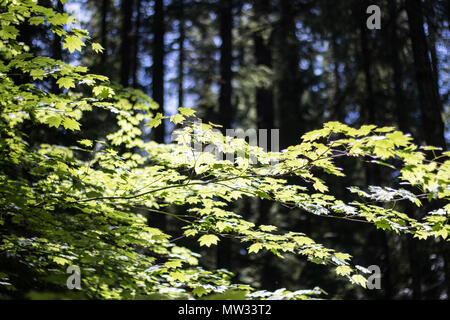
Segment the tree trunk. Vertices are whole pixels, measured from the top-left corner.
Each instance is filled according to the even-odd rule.
[[[158,112],[162,113],[164,116],[164,61],[165,51],[164,38],[165,34],[164,9],[163,0],[155,0],[153,29],[154,33],[153,46],[152,87],[153,98],[159,106]],[[154,137],[156,142],[163,143],[165,135],[164,121],[161,125],[154,129],[155,133]]]
[[[178,0],[178,6],[179,4],[178,13],[178,19],[179,27],[178,25],[179,39],[178,41],[179,45],[178,68],[178,107],[184,107],[184,75],[185,53],[185,44],[186,32],[185,28],[184,5],[184,0]]]
[[[447,10],[447,20],[449,28],[450,28],[450,0],[447,0],[446,6]]]
[[[131,57],[129,48],[130,48],[130,37],[132,25],[133,4],[133,0],[122,0],[121,4],[122,18],[121,42],[120,49],[121,63],[120,78],[120,82],[124,87],[128,87],[129,85],[131,71],[130,58]]]
[[[270,129],[274,129],[274,97],[272,88],[260,87],[256,87],[256,94],[257,129],[267,129],[267,145],[269,151],[270,149]],[[270,46],[265,41],[260,31],[256,31],[253,36],[254,42],[254,56],[256,65],[266,67],[272,70],[272,54]],[[262,263],[261,286],[266,290],[275,290],[278,272],[274,269],[274,265],[272,264],[273,258],[271,253],[267,253],[261,261]],[[270,224],[270,210],[272,206],[272,202],[268,200],[258,199],[258,215],[257,225],[266,225]],[[270,2],[266,0],[257,0],[254,5],[255,23],[260,23],[258,18],[267,16],[270,12]]]
[[[360,33],[361,55],[361,61],[364,74],[365,78],[365,92],[366,94],[364,111],[365,110],[366,118],[370,124],[374,124],[377,122],[376,116],[374,91],[373,86],[371,68],[371,59],[369,46],[368,42],[366,22],[366,16],[365,11],[368,5],[365,0],[361,2],[357,2],[360,4]]]
[[[306,131],[302,118],[302,111],[300,105],[301,89],[299,67],[299,42],[296,36],[296,23],[294,6],[292,0],[279,0],[280,20],[277,30],[277,64],[275,70],[277,70],[276,83],[277,96],[276,99],[280,131],[280,145],[282,150],[290,145],[299,144],[301,135]]]
[[[52,43],[53,58],[57,60],[62,60],[62,52],[61,37],[56,34],[54,34],[53,45]],[[59,1],[57,1],[55,11],[59,13],[63,13],[64,11],[64,5]]]
[[[222,43],[220,49],[220,82],[219,105],[219,117],[223,132],[225,133],[226,129],[231,129],[234,116],[234,112],[232,104],[232,65],[233,61],[232,52],[232,29],[233,25],[232,6],[232,0],[220,0],[218,8],[219,12],[218,12],[220,27],[220,36]],[[217,251],[217,266],[220,268],[230,268],[232,259],[231,260],[232,248],[231,240],[227,238],[223,238],[219,244]]]
[[[428,40],[430,52],[431,62],[434,79],[434,81],[439,87],[439,72],[438,67],[439,63],[436,48],[436,35],[438,31],[436,27],[437,19],[434,6],[433,8],[433,1],[425,1],[424,5],[426,6],[427,15],[426,16],[426,20],[428,28]],[[440,107],[442,107],[442,103],[441,101]]]
[[[273,88],[257,87],[256,92],[257,125],[259,129],[270,129],[274,128],[274,113]],[[268,44],[266,44],[260,32],[257,31],[254,35],[254,53],[255,61],[258,66],[263,66],[272,69],[272,56],[271,49]],[[268,13],[269,10],[268,5],[268,1],[260,0],[255,3],[255,15],[258,17]]]
[[[53,34],[52,49],[52,53],[53,59],[58,60],[62,60],[62,41],[61,37],[56,34]],[[61,91],[59,87],[56,83],[56,79],[52,78],[51,82],[52,92],[58,94],[56,93],[61,93]],[[59,1],[57,1],[55,11],[59,13],[63,13],[64,11],[64,5]]]
[[[389,38],[390,56],[391,67],[393,72],[394,95],[395,95],[396,112],[397,122],[400,130],[405,133],[410,133],[411,131],[409,118],[410,118],[405,101],[405,97],[402,86],[403,80],[402,66],[399,55],[400,50],[398,44],[399,42],[397,26],[397,12],[396,1],[389,1],[389,6],[391,23],[391,27],[388,31]]]
[[[333,61],[334,66],[333,70],[335,83],[335,88],[333,102],[334,100],[333,106],[330,111],[334,115],[331,117],[344,124],[346,116],[345,113],[345,108],[343,104],[345,96],[341,89],[340,85],[342,81],[342,78],[339,71],[338,46],[337,41],[337,37],[335,31],[333,30],[332,38],[331,41],[331,45]]]
[[[232,105],[232,65],[233,61],[232,54],[232,0],[221,0],[219,3],[219,13],[218,13],[220,24],[220,36],[222,43],[220,49],[220,83],[219,106],[219,112],[222,125],[224,129],[230,129],[232,125],[234,111]]]
[[[408,236],[407,242],[410,270],[412,277],[412,290],[413,292],[412,297],[414,300],[418,300],[422,299],[422,293],[421,284],[422,282],[420,269],[421,264],[419,259],[419,255],[417,247],[417,239],[412,238],[412,236]]]
[[[432,64],[429,58],[429,52],[424,29],[424,20],[422,10],[422,5],[420,0],[406,0],[406,9],[408,17],[408,21],[413,53],[417,87],[418,87],[419,98],[424,135],[427,144],[442,147],[445,151],[446,145],[444,134],[444,125],[441,114],[442,107],[437,84],[433,72]]]
[[[367,32],[368,30],[365,23],[365,11],[368,6],[366,1],[358,2],[360,15],[360,34],[361,56],[361,61],[365,79],[365,95],[366,95],[364,107],[361,113],[365,115],[366,123],[380,125],[382,124],[380,119],[376,117],[376,103],[374,91],[372,72],[372,58],[370,54],[370,46]],[[392,295],[392,286],[391,281],[389,251],[388,239],[386,233],[375,230],[375,238],[378,245],[382,272],[383,272],[382,283],[382,287],[385,299],[391,299]],[[379,168],[370,165],[366,167],[366,179],[367,185],[379,185],[381,181],[380,176]]]
[[[109,9],[110,1],[108,0],[102,0],[101,11],[101,20],[100,39],[100,43],[104,49],[104,51],[101,55],[100,62],[102,72],[106,71],[106,62],[108,49],[107,38],[107,17]]]
[[[443,266],[444,270],[444,274],[445,280],[444,278],[445,285],[447,292],[447,296],[449,299],[450,295],[450,247],[448,243],[444,240],[439,242],[439,248],[441,252],[442,257],[443,257],[444,264]]]
[[[138,55],[139,53],[140,38],[141,16],[141,0],[136,0],[136,18],[134,34],[133,53],[133,67],[132,76],[133,80],[132,84],[134,88],[137,88],[139,83],[138,77],[139,59]]]

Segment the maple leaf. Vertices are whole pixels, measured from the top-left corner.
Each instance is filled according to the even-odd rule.
[[[76,120],[69,118],[65,118],[62,124],[63,124],[64,128],[73,131],[80,130],[80,124]]]
[[[217,245],[219,239],[217,236],[213,235],[209,234],[211,235],[205,235],[199,238],[200,247],[201,246],[205,246],[209,247],[212,245]]]
[[[76,50],[81,51],[83,45],[84,47],[85,45],[81,39],[80,37],[73,35],[72,36],[65,37],[63,47],[65,50],[66,48],[68,49],[70,53],[72,53]]]
[[[161,113],[157,113],[157,115],[152,119],[150,121],[148,125],[150,128],[154,128],[160,125],[162,122],[163,117]]]
[[[73,88],[75,87],[74,80],[71,78],[65,77],[58,79],[57,83],[60,89],[61,88],[63,87],[67,89]]]
[[[98,86],[93,88],[93,92],[95,96],[99,97],[101,99],[109,98],[113,96],[115,94],[114,90],[108,87],[104,86]]]
[[[98,43],[92,43],[91,47],[92,47],[93,50],[97,53],[103,53],[104,49],[102,45]]]
[[[259,252],[263,247],[264,246],[260,243],[256,243],[252,244],[249,248],[248,253],[255,253],[255,254]]]
[[[188,108],[184,108],[180,107],[179,109],[178,107],[179,112],[183,115],[188,117],[193,115],[197,112],[195,110]]]
[[[45,122],[46,123],[50,126],[48,127],[54,127],[58,128],[60,125],[62,120],[61,117],[56,116],[52,116],[48,118],[47,118]]]
[[[183,122],[185,119],[185,117],[184,116],[180,114],[176,114],[176,115],[170,117],[170,121],[174,123],[174,124],[178,124]]]

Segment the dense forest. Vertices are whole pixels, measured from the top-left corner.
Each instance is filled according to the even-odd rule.
[[[450,0],[0,0],[0,299],[450,299],[450,150]]]

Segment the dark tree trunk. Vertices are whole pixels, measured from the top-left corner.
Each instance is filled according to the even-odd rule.
[[[131,66],[130,61],[131,56],[129,48],[130,48],[130,44],[132,27],[133,1],[134,0],[122,0],[121,5],[122,21],[120,53],[121,59],[120,82],[124,87],[128,87],[130,79],[131,71]]]
[[[400,49],[398,45],[399,42],[397,26],[397,7],[395,1],[389,1],[389,8],[391,20],[391,26],[389,31],[390,60],[393,73],[394,92],[395,96],[397,122],[400,130],[406,133],[411,131],[409,112],[406,105],[406,99],[402,88],[403,76],[401,60],[399,56]],[[412,281],[413,299],[421,299],[422,294],[421,289],[420,260],[419,262],[417,243],[418,244],[416,240],[408,237],[407,241],[409,265],[411,274]],[[405,210],[409,213],[411,217],[414,217],[414,209],[412,205],[406,204]]]
[[[422,299],[422,290],[421,285],[422,281],[421,276],[421,266],[418,249],[417,239],[412,238],[410,235],[407,240],[408,252],[410,270],[412,277],[412,297],[414,300],[418,300]]]
[[[233,26],[232,5],[232,0],[219,0],[218,13],[220,28],[220,36],[222,43],[220,49],[220,82],[219,105],[219,122],[223,127],[223,133],[227,129],[231,129],[234,116],[234,112],[232,104],[232,65],[233,61],[232,52],[232,30]],[[227,238],[223,238],[219,244],[217,251],[217,266],[220,268],[230,268],[232,259],[232,245],[231,240]]]
[[[397,26],[397,12],[396,1],[389,1],[389,6],[391,22],[391,27],[388,31],[389,37],[390,57],[391,66],[393,73],[393,79],[397,120],[399,129],[405,133],[410,133],[411,131],[409,118],[410,118],[406,104],[405,97],[402,86],[403,80],[403,74],[399,55],[400,49],[398,45],[399,42]]]
[[[438,85],[439,81],[439,74],[438,65],[439,63],[436,48],[436,35],[438,31],[436,26],[437,20],[435,9],[433,6],[433,1],[425,1],[424,5],[426,6],[427,15],[426,16],[426,20],[428,27],[428,40],[430,52],[432,69],[434,78],[434,82]],[[442,102],[439,106],[442,107]]]
[[[333,70],[335,81],[335,87],[333,108],[329,111],[333,113],[333,118],[340,122],[345,122],[345,109],[343,105],[344,100],[345,96],[341,89],[340,85],[342,81],[342,78],[339,72],[338,46],[336,33],[333,31],[331,42],[333,62],[334,66]]]
[[[445,151],[446,145],[444,134],[444,125],[441,114],[442,106],[436,81],[433,71],[432,64],[429,57],[429,53],[424,27],[424,20],[422,10],[422,5],[420,0],[406,0],[406,7],[414,60],[416,79],[418,90],[424,136],[427,144],[442,147]]]
[[[371,58],[369,46],[368,39],[366,23],[366,16],[365,11],[368,6],[366,0],[357,3],[360,5],[359,11],[360,17],[360,34],[361,56],[361,61],[364,74],[365,82],[365,108],[364,108],[366,116],[365,117],[370,124],[375,124],[377,119],[376,118],[375,101],[373,85],[371,67]]]
[[[52,49],[52,53],[53,59],[58,60],[62,60],[62,41],[61,37],[56,34],[53,34]],[[54,93],[60,93],[61,91],[57,84],[56,83],[56,79],[52,79],[51,84],[53,94]],[[57,1],[55,10],[59,13],[63,13],[64,11],[64,5],[59,1]]]
[[[159,106],[158,112],[162,113],[164,116],[164,65],[165,47],[164,40],[165,34],[164,9],[163,0],[155,0],[153,30],[154,34],[153,45],[153,55],[152,78],[152,88],[153,98]],[[157,142],[164,143],[165,131],[164,121],[161,125],[154,129],[155,133],[154,137]]]
[[[436,36],[437,32],[436,27],[436,15],[433,1],[426,1],[425,4],[427,7],[427,20],[428,30],[429,38],[428,36],[431,61],[432,71],[435,85],[437,89],[439,86],[439,63],[437,54],[436,49]],[[449,244],[445,241],[439,241],[438,246],[444,263],[443,264],[444,281],[448,297],[450,294],[450,255]],[[440,101],[439,106],[441,113],[443,107],[442,100],[438,100]],[[443,207],[445,204],[442,200],[438,205],[439,207]],[[435,209],[430,207],[427,211],[431,211]],[[440,99],[439,92],[437,97]]]
[[[382,287],[384,294],[384,299],[388,300],[392,299],[393,295],[393,290],[391,273],[390,250],[389,246],[388,237],[386,233],[383,231],[379,232],[378,241],[380,242],[381,252],[381,261],[383,270],[382,283]]]
[[[178,68],[178,107],[184,107],[184,75],[185,53],[185,44],[186,32],[185,28],[184,5],[184,0],[178,0],[178,19],[179,27],[178,25],[179,39],[178,41],[179,45]]]
[[[259,129],[270,129],[274,128],[274,112],[273,89],[264,87],[257,87],[256,90],[257,125]],[[254,35],[254,51],[255,61],[257,65],[266,67],[272,70],[272,56],[271,49],[262,37],[261,33],[257,31]],[[255,15],[258,17],[268,13],[270,9],[268,1],[260,0],[255,3]]]
[[[108,50],[107,37],[107,18],[109,9],[110,1],[108,0],[102,0],[101,11],[101,20],[100,39],[100,43],[104,49],[103,53],[101,55],[101,59],[100,63],[102,71],[106,71],[106,62]]]
[[[270,87],[256,87],[256,94],[257,129],[267,129],[267,146],[270,151],[270,129],[274,128],[274,101],[273,89]],[[254,57],[257,65],[266,67],[272,70],[272,54],[270,46],[265,41],[260,31],[256,31],[253,36],[254,42]],[[270,253],[267,253],[262,260],[261,286],[266,290],[276,290],[277,273],[272,263],[273,259]],[[259,214],[257,222],[258,225],[266,225],[270,224],[270,210],[273,202],[259,198],[258,202]],[[255,22],[259,24],[258,18],[267,16],[270,12],[270,2],[266,0],[257,0],[254,6]]]
[[[54,34],[53,45],[52,43],[53,58],[57,60],[62,60],[62,50],[61,37],[56,34]],[[59,1],[57,1],[57,4],[55,10],[56,11],[59,13],[63,13],[64,11],[64,5]]]
[[[267,129],[269,130],[274,128],[274,113],[273,96],[273,92],[272,88],[258,87],[260,88],[256,88],[256,97],[257,119],[257,125],[259,129]],[[255,57],[258,65],[263,65],[267,67],[271,68],[271,56],[270,49],[264,44],[264,40],[259,36],[255,36]]]
[[[232,125],[234,111],[232,105],[232,65],[233,61],[232,54],[232,28],[233,24],[232,11],[232,0],[221,0],[219,3],[219,11],[218,13],[220,25],[220,36],[222,43],[220,49],[220,85],[219,104],[220,124],[226,129],[230,129]]]
[[[449,28],[450,28],[450,0],[447,0],[446,6],[447,10],[447,20]]]
[[[435,30],[431,30],[433,31],[430,31],[430,38],[429,36],[430,42],[430,52],[432,67],[434,79],[434,81],[438,86],[439,80],[439,74],[438,65],[439,63],[436,48],[436,39]],[[443,106],[441,101],[440,106],[441,109]]]
[[[141,0],[136,0],[136,17],[134,34],[133,55],[133,67],[132,76],[133,80],[132,84],[134,88],[137,88],[139,83],[138,76],[139,60],[138,53],[139,55],[140,38],[141,16]]]
[[[165,24],[164,17],[165,17],[163,0],[155,0],[154,4],[153,27],[153,54],[152,58],[153,62],[152,67],[152,90],[153,100],[160,106],[156,112],[161,112],[164,116],[164,73],[165,41],[164,43],[165,33]],[[168,218],[164,215],[151,215],[148,222],[165,231],[167,231],[168,226]],[[165,133],[164,120],[160,125],[152,130],[153,138],[157,143],[164,143]]]
[[[283,149],[290,145],[299,144],[301,135],[306,131],[302,119],[302,111],[300,107],[301,86],[300,82],[299,65],[299,42],[296,36],[296,23],[294,5],[292,0],[279,0],[280,20],[276,36],[277,40],[277,63],[276,67],[277,73],[276,88],[277,92],[276,101],[280,130],[280,147]]]
[[[444,240],[439,242],[439,248],[444,261],[443,269],[444,268],[445,285],[447,292],[447,297],[450,297],[450,247],[448,243]]]
[[[372,57],[370,53],[370,46],[368,34],[367,35],[368,30],[366,26],[366,16],[365,11],[368,6],[367,0],[366,1],[358,2],[360,15],[360,34],[361,56],[361,63],[365,78],[365,96],[364,107],[361,113],[364,115],[365,122],[371,124],[381,125],[381,119],[376,117],[376,104],[373,81],[372,70]],[[381,267],[383,273],[382,282],[382,286],[385,299],[391,299],[392,295],[392,289],[388,239],[386,233],[377,231],[374,231],[377,244],[378,244]],[[372,166],[366,166],[366,181],[368,185],[379,185],[381,181],[380,176],[379,168]]]

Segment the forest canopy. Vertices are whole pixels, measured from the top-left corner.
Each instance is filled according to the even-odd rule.
[[[450,153],[447,149],[448,85],[448,46],[439,51],[439,43],[448,33],[450,7],[443,1],[378,1],[390,20],[372,34],[366,27],[365,1],[337,2],[341,10],[331,8],[332,1],[226,1],[140,1],[76,1],[0,0],[0,299],[255,299],[448,298],[450,287],[449,225],[450,207]],[[368,287],[372,266],[378,266],[382,280],[378,291]],[[244,128],[259,132],[257,144],[244,134],[226,134]],[[377,47],[393,48],[382,56],[376,56]],[[93,18],[83,23],[83,14]],[[347,22],[347,30],[336,27]]]

